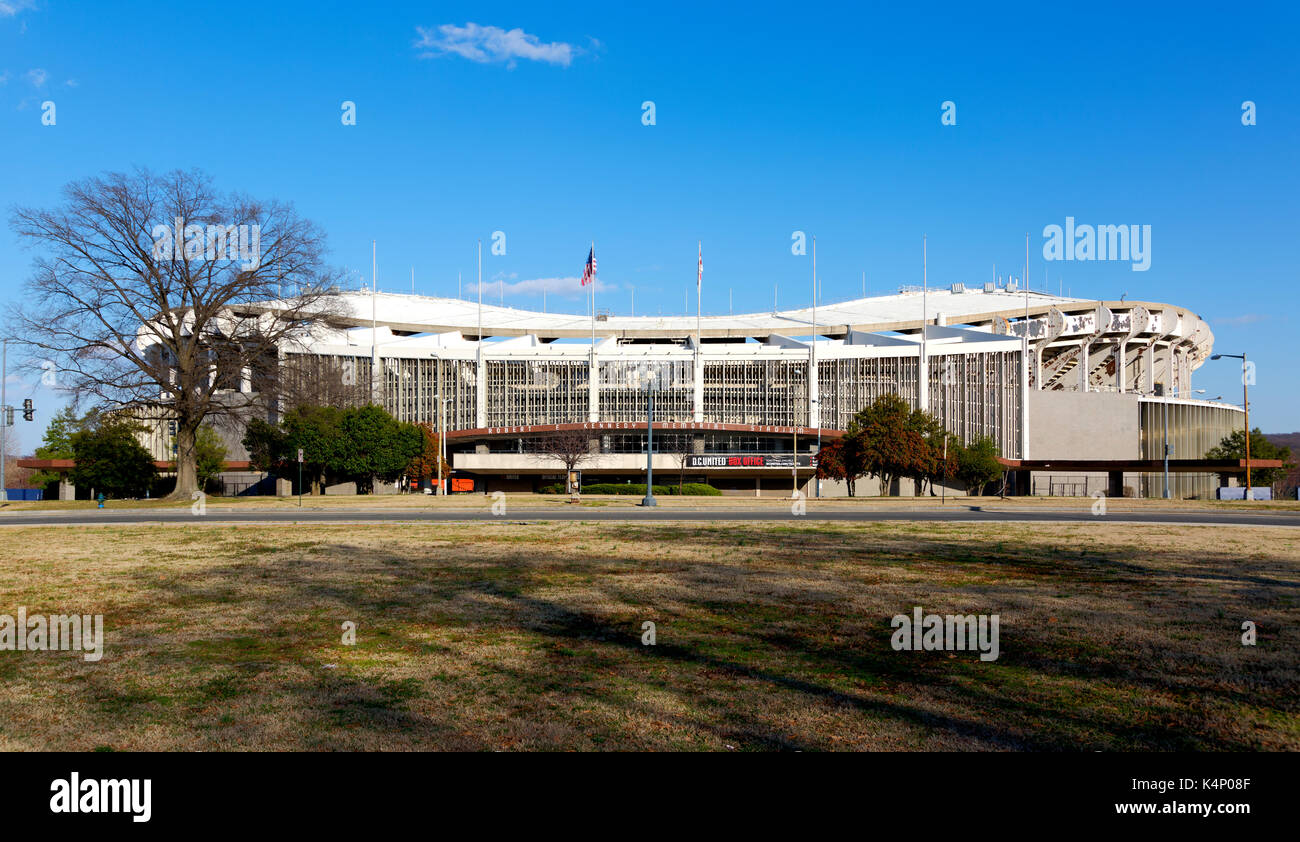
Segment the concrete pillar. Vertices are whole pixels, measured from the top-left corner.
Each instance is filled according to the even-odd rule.
[[[487,362],[480,348],[477,358],[476,373],[476,427],[483,428],[487,426],[486,409],[487,376],[486,369]],[[482,342],[482,337],[479,338],[480,347]]]
[[[594,344],[591,351],[589,366],[589,422],[599,422],[599,365]]]
[[[761,477],[755,477],[755,498],[761,498]]]
[[[810,368],[808,392],[808,420],[809,426],[820,427],[819,378],[819,363],[813,350],[810,357]]]
[[[1081,343],[1078,364],[1080,374],[1079,381],[1079,391],[1089,391],[1088,374],[1090,367],[1089,355],[1090,345],[1090,340],[1085,339]]]
[[[693,420],[697,423],[702,423],[704,419],[704,362],[702,349],[697,349],[694,361],[693,374],[694,378],[693,385]]]
[[[58,493],[58,500],[75,500],[75,485],[66,479],[62,478],[59,480]]]
[[[1029,423],[1028,402],[1028,354],[1021,354],[1021,381],[1019,390],[1020,410],[1020,438],[1018,459],[1029,459],[1029,451],[1028,447],[1029,437],[1028,427]]]
[[[1119,392],[1123,394],[1126,390],[1126,376],[1125,341],[1122,340],[1117,343],[1115,355],[1116,355],[1116,384]]]
[[[928,368],[929,362],[924,343],[918,350],[918,408],[924,411],[928,411],[929,407]],[[1027,356],[1025,362],[1027,370]]]

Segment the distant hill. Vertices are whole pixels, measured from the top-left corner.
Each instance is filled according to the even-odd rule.
[[[1291,449],[1293,456],[1300,454],[1300,432],[1294,432],[1290,433],[1285,433],[1265,434],[1265,438],[1275,444],[1288,447]]]

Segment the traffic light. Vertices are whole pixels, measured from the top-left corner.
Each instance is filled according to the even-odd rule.
[[[33,401],[30,399],[25,399],[23,405],[23,419],[26,421],[34,421],[34,412]]]

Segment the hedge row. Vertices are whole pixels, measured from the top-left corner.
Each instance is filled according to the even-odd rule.
[[[646,484],[595,483],[582,486],[582,493],[589,494],[630,495],[645,496]],[[722,496],[721,491],[709,485],[700,483],[689,483],[682,485],[680,493],[684,496]],[[653,492],[657,495],[674,496],[679,493],[677,485],[656,485]],[[540,487],[538,492],[548,494],[565,494],[565,487],[561,482]]]

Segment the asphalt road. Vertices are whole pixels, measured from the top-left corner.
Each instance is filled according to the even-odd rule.
[[[1094,516],[1088,506],[1077,509],[990,509],[957,505],[944,509],[814,509],[799,517],[784,508],[759,509],[613,508],[512,508],[502,515],[494,515],[488,503],[481,509],[422,510],[418,509],[326,509],[210,510],[199,516],[186,509],[100,509],[0,513],[0,526],[85,525],[160,523],[219,523],[242,524],[277,523],[524,522],[790,522],[811,521],[860,522],[908,521],[921,522],[967,522],[1122,523],[1300,527],[1300,513],[1278,512],[1263,513],[1194,511],[1157,512],[1123,511]]]

